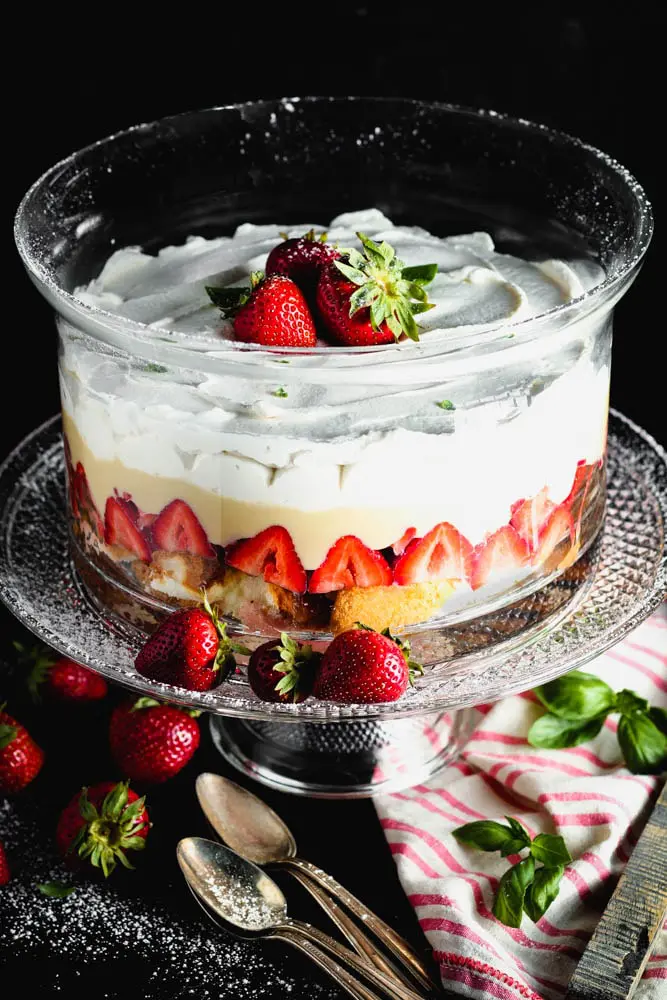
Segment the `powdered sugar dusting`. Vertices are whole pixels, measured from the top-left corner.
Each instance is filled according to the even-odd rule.
[[[87,881],[68,872],[53,853],[41,824],[26,819],[18,805],[8,800],[0,804],[0,836],[12,860],[13,878],[3,890],[0,913],[0,967],[8,958],[52,961],[59,970],[71,963],[66,985],[55,971],[51,990],[68,992],[71,973],[84,966],[105,964],[109,975],[100,983],[99,1000],[114,1000],[128,988],[121,979],[123,958],[131,958],[149,966],[150,996],[213,998],[222,1000],[257,1000],[279,996],[333,1000],[342,994],[335,988],[318,984],[305,974],[302,978],[291,975],[277,946],[242,942],[218,931],[193,909],[191,922],[175,914],[163,900],[153,902],[136,892],[119,889],[110,882]],[[76,892],[64,899],[45,898],[35,889],[36,883],[57,880],[78,886]],[[175,859],[173,872],[165,872],[166,880],[175,881],[178,877]],[[114,973],[113,960],[119,960],[117,977]]]

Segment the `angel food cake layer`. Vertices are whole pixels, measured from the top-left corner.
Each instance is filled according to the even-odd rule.
[[[264,270],[268,254],[284,240],[326,228],[241,225],[233,236],[207,240],[196,236],[151,256],[135,246],[113,252],[97,279],[75,293],[85,303],[148,325],[145,358],[107,349],[61,320],[61,387],[74,529],[89,558],[122,573],[136,589],[175,604],[197,601],[203,585],[219,608],[252,628],[294,627],[340,631],[358,620],[375,627],[407,625],[468,605],[472,609],[540,582],[574,561],[599,528],[604,501],[603,472],[609,385],[609,326],[586,314],[565,323],[547,315],[542,336],[524,334],[520,321],[550,312],[582,295],[601,280],[602,270],[589,260],[531,262],[496,251],[489,235],[474,233],[440,239],[419,228],[395,226],[376,209],[337,217],[327,228],[326,242],[351,269],[362,233],[376,247],[390,247],[412,276],[435,264],[427,284],[428,307],[413,301],[418,340],[398,334],[394,343],[343,350],[332,343],[321,297],[303,287],[318,342],[309,352],[238,343],[240,327],[214,304]],[[161,343],[189,346],[188,368],[160,363]]]

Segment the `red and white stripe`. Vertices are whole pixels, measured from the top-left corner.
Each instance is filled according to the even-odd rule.
[[[616,737],[617,721],[611,717],[596,738],[583,746],[557,751],[541,751],[529,746],[525,738],[530,725],[543,711],[533,695],[525,693],[479,709],[476,728],[460,760],[448,766],[428,783],[377,800],[377,810],[403,885],[439,963],[443,982],[451,993],[479,1000],[559,1000],[600,914],[600,906],[627,861],[658,788],[657,778],[631,775],[623,766]],[[540,832],[561,833],[575,861],[567,868],[558,898],[536,926],[525,916],[520,929],[504,927],[492,914],[493,899],[507,860],[460,845],[450,834],[459,825],[486,817],[502,821],[504,814],[514,815],[533,836]],[[625,640],[585,668],[605,679],[614,689],[631,688],[654,704],[667,707],[667,604]],[[657,1000],[667,994],[667,923],[637,991],[638,1000]],[[430,730],[424,737],[437,747],[437,731]]]

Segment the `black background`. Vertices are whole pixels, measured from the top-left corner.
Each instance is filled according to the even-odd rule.
[[[445,4],[385,4],[298,4],[197,8],[88,8],[85,16],[30,14],[33,23],[14,26],[12,45],[17,69],[4,95],[4,185],[7,224],[24,190],[51,164],[75,149],[120,128],[182,110],[255,98],[307,94],[360,94],[403,95],[491,108],[542,122],[574,134],[607,151],[628,167],[644,186],[657,214],[657,233],[642,272],[617,311],[611,402],[665,443],[665,328],[662,217],[665,165],[663,147],[666,122],[663,105],[664,21],[657,4],[585,5],[586,13],[561,11],[559,5],[507,5],[490,14],[478,3],[454,12]],[[294,827],[303,853],[331,870],[405,932],[419,940],[408,904],[403,898],[371,804],[314,804],[273,795],[271,801]],[[0,397],[0,454],[4,453],[57,408],[54,330],[48,310],[23,274],[6,226],[4,245],[5,275],[4,376]],[[153,862],[137,877],[147,893],[156,891],[160,864],[170,865],[178,824],[171,826],[168,804],[192,806],[191,783],[196,767],[158,795],[163,828]],[[72,963],[43,961],[11,961],[11,966],[38,995],[48,995],[55,972],[64,994],[74,980]],[[47,814],[82,781],[104,777],[105,757],[92,754],[79,775],[59,777],[57,756],[51,763]],[[151,996],[131,955],[123,954],[113,975],[124,975],[124,997]],[[170,904],[191,914],[190,901],[177,891]],[[211,748],[201,751],[200,766],[218,766]],[[89,997],[97,997],[95,979],[83,972]],[[35,723],[49,741],[49,721],[43,718]],[[307,974],[297,959],[289,959],[290,969]]]

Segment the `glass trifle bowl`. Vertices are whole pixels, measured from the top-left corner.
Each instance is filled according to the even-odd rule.
[[[613,307],[635,277],[650,237],[651,215],[642,190],[620,165],[573,138],[500,115],[408,100],[307,98],[254,103],[183,114],[111,136],[54,166],[28,192],[17,214],[17,242],[29,275],[56,311],[73,562],[92,597],[107,612],[149,632],[168,611],[208,599],[235,629],[260,639],[283,631],[322,642],[360,622],[371,627],[423,631],[473,625],[566,577],[580,580],[604,518],[606,434]],[[384,264],[401,261],[414,285],[403,328],[366,323],[378,336],[368,342],[338,336],[316,286],[300,288],[315,331],[308,346],[241,336],[239,324],[219,309],[232,288],[252,288],[274,248],[310,232],[333,253],[320,269],[341,282],[340,262],[353,271],[362,250],[383,290]],[[354,322],[370,315],[366,299]]]

